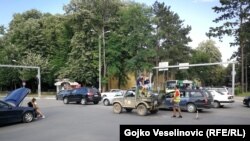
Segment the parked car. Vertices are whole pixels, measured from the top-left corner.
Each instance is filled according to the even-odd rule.
[[[22,104],[20,104],[26,96],[30,93],[30,89],[24,88],[19,88],[13,91],[9,94],[2,100],[0,100],[0,126],[7,124],[19,122],[23,122],[28,123],[32,121],[36,116],[34,108],[30,107],[19,106]]]
[[[249,107],[250,107],[250,96],[246,96],[243,100],[243,104]]]
[[[218,92],[220,92],[226,95],[231,95],[233,94],[229,93],[228,89],[225,87],[208,87],[205,89],[210,90],[214,90]]]
[[[222,92],[218,92],[215,90],[207,90],[212,94],[213,98],[213,104],[215,108],[223,107],[224,105],[228,105],[234,103],[234,100],[232,95],[226,95]]]
[[[123,97],[123,93],[117,92],[119,93],[111,93],[107,95],[102,98],[102,101],[105,106],[112,105],[113,104],[113,100],[116,98],[120,98]]]
[[[180,108],[183,110],[187,110],[189,112],[195,112],[198,110],[208,109],[213,107],[213,98],[211,94],[205,90],[197,89],[187,89],[183,90],[180,90],[181,98],[180,104]],[[161,103],[160,108],[163,109],[172,109],[173,107],[171,100],[173,97],[175,91],[171,91],[162,96],[160,103]]]
[[[65,92],[61,92],[65,94],[62,94],[62,98],[57,98],[63,100],[64,104],[67,104],[71,102],[81,103],[81,104],[85,105],[89,102],[93,102],[94,104],[98,104],[101,99],[101,95],[99,91],[95,88],[91,87],[82,87],[80,88],[76,88]]]
[[[71,94],[72,92],[72,90],[63,90],[59,91],[59,92],[56,96],[56,100],[63,100],[63,98]]]
[[[109,95],[122,94],[124,94],[124,91],[120,89],[111,89],[110,91],[106,92],[102,92],[101,95],[102,98]]]

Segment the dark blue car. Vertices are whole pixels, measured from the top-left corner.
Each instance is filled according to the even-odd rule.
[[[27,123],[33,121],[33,120],[35,116],[35,112],[34,108],[30,107],[24,107],[20,106],[20,104],[23,100],[30,92],[30,90],[26,88],[20,88],[13,91],[9,94],[2,100],[0,100],[0,126],[11,123],[21,122],[25,122]]]
[[[213,107],[213,98],[210,92],[206,91],[207,90],[193,89],[187,89],[185,90],[180,90],[181,98],[180,104],[180,108],[189,112],[196,112],[197,110],[208,109]],[[162,99],[160,108],[168,109],[172,109],[173,108],[173,104],[171,101],[172,97],[173,99],[174,91],[172,91],[162,96],[161,101]]]
[[[57,94],[57,99],[59,100],[63,100],[64,104],[67,104],[71,102],[82,103],[80,104],[85,105],[89,102],[93,102],[94,104],[98,104],[101,99],[101,95],[99,91],[95,88],[91,87],[80,87],[82,88],[77,88],[69,90],[64,90],[60,91],[58,95]]]

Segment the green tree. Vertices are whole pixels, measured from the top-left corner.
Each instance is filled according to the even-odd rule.
[[[212,40],[206,40],[208,41],[204,41],[200,43],[199,44],[197,48],[197,50],[198,50],[205,53],[209,56],[209,62],[213,63],[214,62],[220,62],[222,61],[221,57],[222,57],[221,53],[218,48],[218,47],[215,46],[215,42]]]
[[[155,57],[155,66],[158,66],[159,62],[169,62],[170,65],[175,64],[177,64],[183,62],[187,62],[190,58],[191,48],[187,46],[188,42],[192,41],[188,35],[192,27],[188,26],[183,26],[183,20],[181,20],[178,14],[172,11],[170,6],[166,6],[165,3],[160,3],[156,1],[153,5],[152,8],[152,13],[153,15],[152,20],[153,18],[152,23],[154,30],[154,44],[155,50],[157,54]],[[182,71],[180,72],[174,71],[170,71],[174,75],[176,74],[180,76],[181,75],[186,75],[186,73]],[[156,72],[156,75],[158,75],[158,72]]]
[[[210,27],[209,33],[206,34],[210,37],[219,37],[220,40],[225,35],[234,36],[235,38],[235,42],[230,44],[233,46],[234,45],[239,45],[240,51],[240,53],[238,57],[240,57],[241,69],[241,88],[243,92],[244,86],[244,47],[246,44],[246,37],[243,26],[245,22],[247,22],[249,18],[250,10],[250,1],[248,0],[220,0],[220,2],[221,6],[216,6],[212,8],[216,13],[221,13],[221,15],[212,22],[218,23],[222,21],[226,21],[223,24],[217,27]]]

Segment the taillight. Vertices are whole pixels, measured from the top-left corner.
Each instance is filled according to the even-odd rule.
[[[93,93],[87,93],[88,97],[89,96],[93,95]]]
[[[208,102],[207,98],[204,98],[206,99],[204,100],[206,105]]]

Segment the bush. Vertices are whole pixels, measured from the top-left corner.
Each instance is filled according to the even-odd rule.
[[[235,88],[235,95],[238,95],[242,93],[241,88],[242,87],[238,86],[236,87]]]

